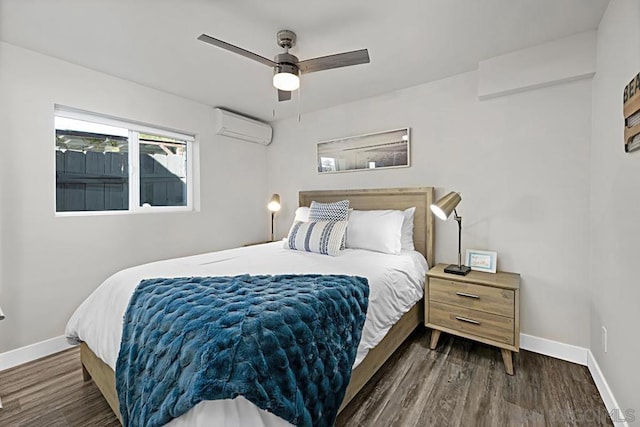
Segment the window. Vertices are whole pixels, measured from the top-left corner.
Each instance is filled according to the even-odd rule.
[[[55,114],[56,194],[56,213],[110,211],[143,212],[166,210],[193,210],[193,161],[195,140],[193,136],[137,123],[56,107]]]

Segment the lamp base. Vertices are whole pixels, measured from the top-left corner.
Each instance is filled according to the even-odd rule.
[[[458,275],[466,275],[472,269],[468,266],[462,265],[460,267],[456,264],[452,264],[447,266],[444,270],[445,273],[448,273]]]

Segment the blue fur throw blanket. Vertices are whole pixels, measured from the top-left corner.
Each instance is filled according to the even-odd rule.
[[[366,278],[340,275],[297,275],[257,276],[244,275],[232,277],[159,278],[141,281],[131,298],[124,320],[122,340],[116,367],[116,385],[124,426],[161,426],[183,414],[203,400],[232,399],[240,395],[258,406],[298,426],[332,426],[349,382],[368,306],[369,286]]]

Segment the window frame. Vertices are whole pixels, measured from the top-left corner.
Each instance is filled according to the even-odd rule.
[[[196,199],[195,189],[200,187],[195,183],[197,178],[195,172],[196,157],[198,153],[198,140],[195,134],[170,129],[138,122],[85,111],[62,106],[55,104],[54,111],[53,141],[56,134],[55,117],[60,117],[85,121],[128,129],[129,136],[128,159],[129,164],[128,171],[129,190],[128,209],[123,210],[75,211],[57,211],[56,177],[57,170],[55,145],[53,151],[54,173],[53,186],[54,190],[53,207],[55,216],[86,216],[119,215],[153,213],[164,212],[190,212],[195,211]],[[187,178],[186,187],[186,206],[140,206],[140,180],[139,137],[140,133],[177,139],[186,142],[186,174]]]

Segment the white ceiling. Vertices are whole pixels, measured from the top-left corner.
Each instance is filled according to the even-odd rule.
[[[213,106],[221,106],[265,120],[277,119],[376,95],[476,69],[480,60],[597,27],[609,0],[375,0],[371,1],[327,0],[317,1],[287,0],[0,0],[0,40]],[[302,76],[300,101],[295,93],[291,102],[278,103],[271,82],[272,70],[266,66],[196,40],[197,35],[205,33],[270,58],[281,52],[274,35],[281,29],[290,29],[298,33],[298,45],[292,50],[301,60],[361,48],[369,48],[371,63]]]

